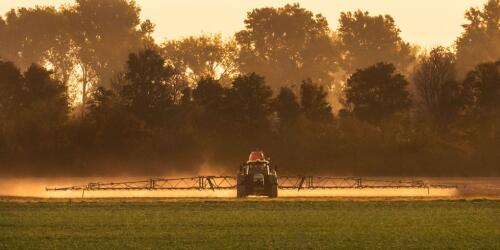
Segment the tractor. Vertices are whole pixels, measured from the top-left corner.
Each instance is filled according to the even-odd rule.
[[[265,159],[263,151],[252,151],[249,156],[248,161],[241,165],[237,177],[237,197],[239,198],[246,197],[250,195],[266,196],[274,198],[278,196],[277,168],[271,169],[269,158]]]

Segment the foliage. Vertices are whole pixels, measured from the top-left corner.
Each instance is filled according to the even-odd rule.
[[[413,74],[413,78],[420,101],[424,109],[422,113],[429,112],[436,123],[441,127],[446,127],[447,124],[458,116],[459,112],[463,109],[467,101],[464,93],[465,91],[461,83],[456,80],[456,70],[455,55],[444,47],[436,47],[430,51],[429,55],[424,55],[420,60]]]
[[[464,84],[471,92],[472,96],[471,101],[471,107],[478,110],[481,112],[497,112],[500,107],[500,60],[490,63],[485,63],[477,65],[475,69],[467,74]]]
[[[497,154],[493,153],[500,145],[500,68],[500,60],[492,63],[484,63],[479,65],[472,71],[468,73],[464,82],[465,87],[468,91],[468,96],[467,115],[470,119],[472,130],[473,138],[478,141],[480,149],[478,150],[481,154],[480,161],[486,164],[491,163],[498,162]]]
[[[184,39],[168,41],[162,45],[162,51],[164,56],[170,64],[175,65],[176,68],[183,73],[187,81],[193,85],[197,83],[201,79],[210,77],[218,80],[224,83],[230,82],[237,71],[235,63],[236,53],[236,45],[233,40],[224,41],[220,35],[204,35],[197,37],[189,37]]]
[[[484,4],[483,9],[471,8],[465,13],[465,17],[468,23],[461,26],[465,29],[455,42],[457,57],[457,62],[460,74],[465,75],[468,71],[473,69],[477,64],[492,61],[498,60],[500,57],[500,0],[490,0]]]
[[[58,154],[61,149],[64,145],[63,130],[68,119],[69,105],[66,93],[66,87],[59,82],[51,78],[51,73],[36,65],[31,65],[23,75],[12,63],[5,63],[0,61],[0,91],[1,95],[0,106],[0,131],[4,138],[4,147],[8,158],[14,158],[24,162],[26,157],[31,157],[35,161],[40,158],[51,157]]]
[[[368,12],[363,12],[359,10],[354,12],[342,12],[339,22],[338,35],[342,45],[342,49],[345,59],[343,63],[344,69],[348,72],[352,72],[369,66],[378,62],[393,63],[399,71],[405,71],[407,66],[413,61],[413,54],[412,49],[409,44],[403,41],[399,35],[400,31],[395,24],[394,20],[391,16],[387,15],[370,16]]]
[[[153,50],[148,49],[137,54],[131,54],[127,63],[128,68],[124,76],[124,82],[119,84],[119,92],[123,105],[135,115],[140,118],[153,123],[164,118],[175,100],[175,92],[173,88],[172,79],[175,71],[170,67],[165,65],[165,61],[158,53]]]
[[[307,118],[313,121],[331,122],[333,118],[332,114],[332,110],[329,103],[326,101],[327,93],[322,86],[315,85],[310,81],[305,81],[301,84],[300,89],[301,99],[300,99],[302,110],[306,118]]]
[[[230,173],[252,149],[261,148],[281,165],[284,174],[443,175],[498,175],[500,121],[499,86],[498,59],[498,0],[491,0],[481,9],[471,9],[466,14],[469,24],[464,25],[464,32],[456,41],[456,52],[439,46],[426,53],[413,65],[415,48],[403,41],[393,18],[387,15],[372,16],[367,12],[359,11],[342,13],[337,31],[331,31],[325,18],[296,4],[273,8],[257,8],[248,13],[243,30],[228,38],[217,35],[202,35],[156,44],[152,36],[155,26],[150,20],[140,20],[140,8],[133,0],[79,0],[58,9],[51,7],[20,8],[12,10],[0,17],[0,165],[0,175],[42,174],[95,175],[123,174],[160,175],[168,171],[197,172],[200,166],[216,166]],[[344,95],[343,107],[336,100]],[[412,65],[416,69],[409,74]]]
[[[404,76],[395,71],[395,67],[392,64],[378,63],[375,65],[362,70],[358,70],[347,80],[345,104],[350,112],[359,119],[377,123],[392,116],[397,113],[407,111],[411,104],[410,96],[406,89],[408,83]]]
[[[136,5],[134,1],[122,0],[78,0],[75,4],[66,6],[58,10],[52,7],[22,8],[8,12],[5,21],[0,22],[0,56],[8,60],[13,61],[23,70],[33,63],[54,68],[54,76],[65,84],[76,84],[81,86],[75,88],[82,92],[74,96],[81,96],[82,106],[86,107],[86,100],[90,87],[108,86],[117,73],[121,71],[129,53],[137,51],[144,44],[148,43],[148,37],[153,30],[150,22],[146,21],[141,25],[139,18],[140,9]]]
[[[322,15],[313,13],[303,8],[297,4],[276,8],[271,7],[256,9],[248,13],[245,22],[245,29],[235,34],[240,50],[238,61],[241,72],[246,73],[254,72],[265,77],[272,87],[287,86],[309,78],[321,85],[333,85],[332,73],[336,70],[338,53],[326,20]]]
[[[283,86],[274,101],[274,108],[276,111],[280,121],[281,126],[286,127],[291,127],[297,123],[302,113],[301,107],[295,94],[291,89]]]
[[[265,84],[264,78],[253,73],[252,74],[238,77],[234,80],[233,85],[228,94],[228,106],[229,110],[228,114],[232,119],[237,128],[243,129],[246,132],[250,132],[253,130],[265,130],[268,125],[267,119],[271,112],[271,100],[272,92],[269,86]]]

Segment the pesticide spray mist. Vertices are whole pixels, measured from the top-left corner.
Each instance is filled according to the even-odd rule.
[[[128,198],[151,197],[192,198],[232,198],[236,197],[236,190],[126,190],[88,191],[46,191],[45,187],[60,187],[84,185],[90,182],[117,182],[143,180],[148,178],[132,177],[119,177],[114,178],[104,177],[98,178],[16,178],[4,179],[0,181],[0,196],[32,197],[47,198],[81,198],[82,196],[86,198]],[[434,197],[455,196],[458,194],[456,188],[364,188],[360,189],[356,188],[344,188],[340,189],[304,189],[300,190],[290,189],[279,189],[279,197]]]

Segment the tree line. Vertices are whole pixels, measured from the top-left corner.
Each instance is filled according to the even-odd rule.
[[[425,52],[402,40],[394,20],[388,15],[371,16],[368,12],[359,11],[342,13],[337,31],[330,30],[326,19],[295,4],[277,8],[261,8],[250,11],[245,20],[245,28],[227,40],[216,34],[155,43],[151,36],[155,25],[139,18],[140,9],[132,0],[77,0],[75,4],[56,9],[52,7],[10,10],[0,22],[0,164],[3,174],[62,174],[66,175],[101,174],[160,174],[170,171],[191,172],[206,164],[231,171],[245,158],[248,150],[263,148],[280,166],[281,172],[307,174],[413,175],[498,175],[500,106],[500,1],[490,0],[481,8],[471,8],[465,15],[469,22],[453,48],[437,47]]]

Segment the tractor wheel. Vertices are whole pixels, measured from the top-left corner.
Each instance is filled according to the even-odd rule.
[[[271,188],[269,196],[271,198],[277,198],[278,196],[278,185],[272,185]]]
[[[237,198],[243,198],[247,196],[245,186],[241,185],[238,185],[237,188]]]

